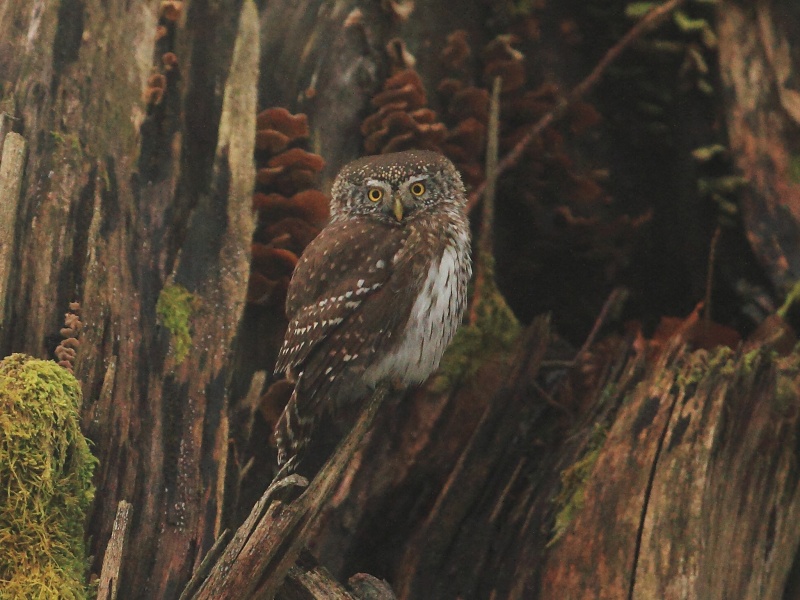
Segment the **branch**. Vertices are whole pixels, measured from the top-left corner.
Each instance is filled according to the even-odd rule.
[[[552,110],[547,113],[536,123],[528,131],[498,164],[495,174],[495,178],[499,176],[516,165],[521,156],[533,139],[542,133],[545,129],[564,116],[569,108],[579,100],[599,82],[607,69],[630,45],[652,29],[659,25],[676,9],[688,0],[670,0],[664,4],[653,8],[613,46],[609,50],[586,78],[574,88],[568,96],[560,101]],[[468,212],[472,210],[486,190],[488,183],[488,179],[474,189],[468,198],[467,207]]]
[[[494,204],[499,148],[500,96],[501,80],[499,76],[494,79],[491,97],[489,114],[486,159],[485,198],[482,212],[478,239],[476,245],[476,257],[473,298],[470,310],[469,323],[473,325],[478,321],[478,306],[483,298],[487,274],[493,262],[494,252]]]
[[[375,391],[353,428],[305,491],[289,505],[276,500],[281,489],[306,481],[294,474],[275,481],[267,490],[238,530],[220,558],[214,565],[208,578],[191,597],[195,600],[230,600],[246,598],[273,598],[304,547],[318,517],[341,482],[346,470],[370,429],[379,408],[390,391],[389,384],[381,384]]]

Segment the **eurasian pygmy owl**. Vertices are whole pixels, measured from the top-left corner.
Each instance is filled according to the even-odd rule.
[[[343,167],[332,187],[330,222],[306,248],[295,269],[288,291],[286,310],[290,321],[275,370],[295,381],[295,389],[275,429],[280,465],[291,459],[290,470],[309,439],[314,422],[325,411],[334,412],[344,404],[361,400],[384,378],[406,385],[422,382],[436,369],[464,314],[471,271],[469,223],[465,213],[465,191],[458,171],[446,157],[431,151],[408,151],[362,158]]]

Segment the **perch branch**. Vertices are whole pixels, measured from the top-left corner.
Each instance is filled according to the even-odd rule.
[[[209,576],[191,597],[197,600],[229,600],[245,598],[274,598],[290,568],[295,564],[320,513],[341,481],[347,467],[369,431],[379,408],[390,391],[389,384],[380,384],[353,428],[305,491],[289,505],[276,500],[279,491],[289,486],[306,483],[304,479],[294,474],[273,482],[256,505],[212,568]]]
[[[607,69],[630,45],[652,29],[659,25],[676,9],[688,0],[670,0],[664,4],[653,8],[626,33],[615,45],[610,48],[588,76],[575,87],[567,97],[563,99],[537,122],[527,132],[498,164],[495,174],[495,179],[508,170],[516,165],[521,156],[533,139],[542,133],[545,129],[564,116],[568,109],[598,83]],[[468,199],[467,210],[471,211],[485,192],[489,183],[488,178],[474,189]]]

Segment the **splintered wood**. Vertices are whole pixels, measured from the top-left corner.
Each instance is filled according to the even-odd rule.
[[[24,168],[26,148],[26,143],[23,137],[17,133],[9,132],[5,137],[0,165],[0,325],[2,325],[6,302],[7,288],[13,252],[14,236]]]

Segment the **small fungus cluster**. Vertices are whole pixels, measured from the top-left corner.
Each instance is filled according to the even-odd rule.
[[[154,72],[149,78],[142,98],[148,107],[148,115],[152,112],[153,107],[161,105],[162,101],[167,90],[172,88],[179,76],[177,55],[174,54],[177,25],[184,8],[182,0],[164,0],[160,3],[156,36],[156,56],[161,53],[160,64],[154,67]]]
[[[371,102],[376,111],[365,119],[360,127],[364,138],[364,147],[367,154],[389,153],[410,149],[439,150],[445,138],[446,126],[438,120],[437,113],[427,107],[427,96],[420,76],[413,68],[414,60],[400,40],[392,40],[389,44],[388,49],[393,64],[392,69],[393,73],[385,82],[381,91],[373,97]]]
[[[183,9],[183,3],[179,0],[165,0],[160,4],[152,69],[144,87],[142,99],[146,107],[146,114],[140,128],[141,147],[139,154],[139,173],[147,181],[159,181],[168,175],[169,158],[172,148],[171,139],[180,127],[181,99],[177,89],[181,76],[178,57],[175,53],[178,21]]]
[[[143,93],[143,100],[147,106],[149,114],[153,112],[154,108],[162,104],[162,101],[168,89],[172,89],[179,76],[178,61],[177,56],[171,52],[165,52],[161,58],[161,68],[152,74],[147,81],[146,87]]]
[[[83,325],[80,318],[80,302],[71,302],[69,305],[69,312],[65,313],[64,327],[60,329],[60,334],[65,339],[55,348],[55,354],[58,364],[70,372],[74,373],[74,364],[80,342],[78,338]]]

